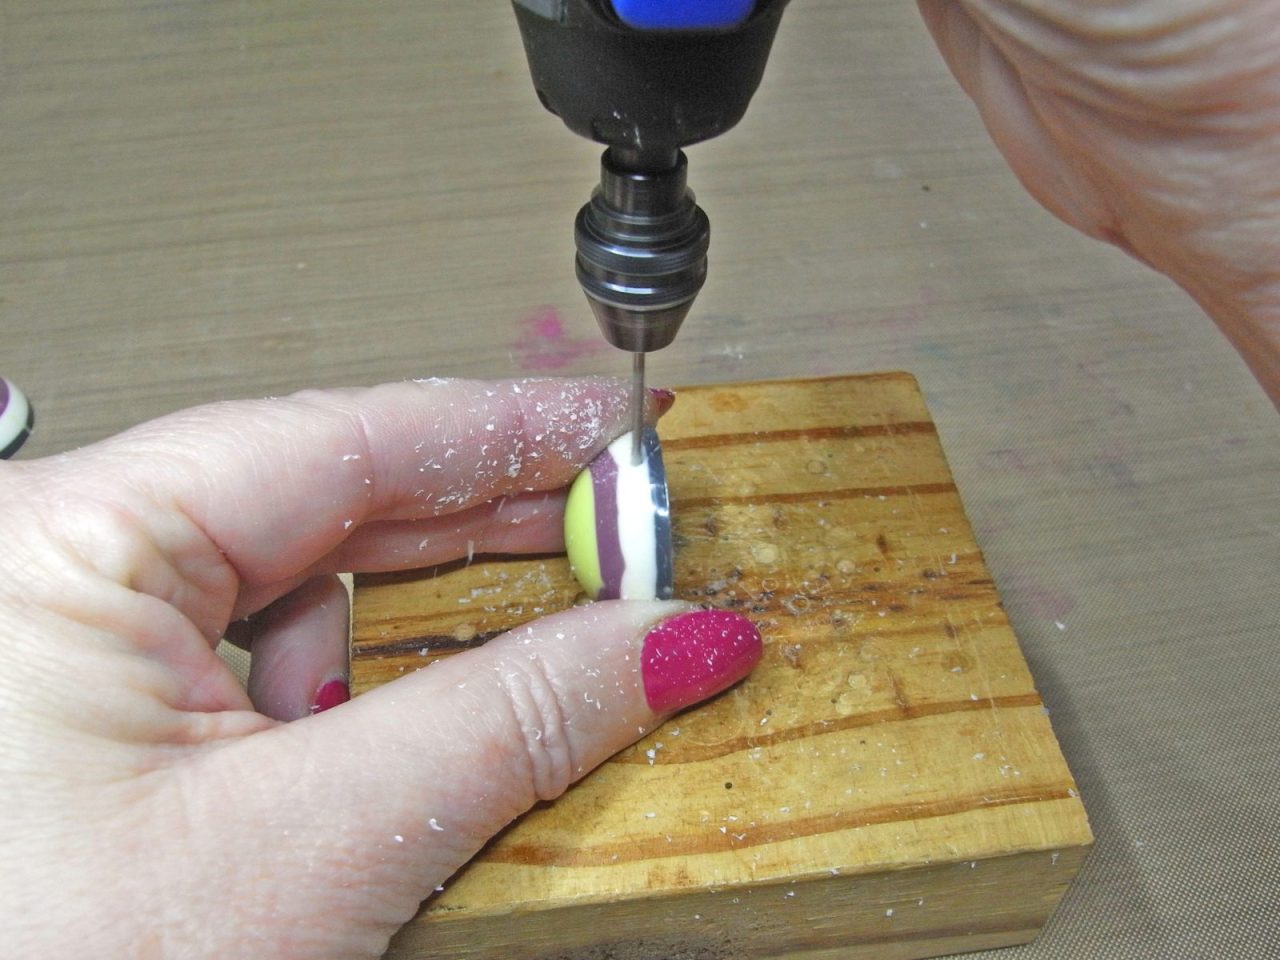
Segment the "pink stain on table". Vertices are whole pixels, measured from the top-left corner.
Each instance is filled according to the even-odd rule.
[[[1061,622],[1076,608],[1076,600],[1074,596],[1063,589],[1044,582],[1034,575],[1025,573],[1016,573],[1004,579],[1008,598],[1017,606],[1021,606],[1034,617]]]
[[[602,336],[592,331],[590,336],[573,336],[567,330],[565,321],[554,307],[542,306],[520,322],[520,332],[511,345],[513,358],[521,368],[528,371],[545,372],[562,370],[585,358],[606,350],[608,345]]]

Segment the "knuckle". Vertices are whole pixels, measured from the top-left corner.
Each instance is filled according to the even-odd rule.
[[[539,800],[551,800],[563,793],[574,779],[575,764],[572,741],[559,688],[541,660],[531,657],[502,664],[499,668],[499,684],[509,707],[513,728],[519,733],[510,746],[516,752],[513,761],[526,781],[532,794]]]

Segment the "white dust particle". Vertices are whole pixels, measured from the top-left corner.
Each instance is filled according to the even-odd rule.
[[[646,819],[651,819],[656,817],[656,812],[646,812],[644,815]]]
[[[393,836],[394,842],[399,843],[404,843],[404,837],[398,834]]]
[[[1054,621],[1055,625],[1059,631],[1065,631],[1067,628],[1066,624],[1060,621]]]
[[[343,530],[349,529],[354,525],[354,521],[350,519],[346,519],[343,524]]]
[[[439,824],[436,818],[432,817],[428,822],[429,827],[434,831],[443,832],[444,828]]]
[[[352,461],[360,459],[360,455],[356,454],[347,454],[342,457],[342,461],[345,462]]]

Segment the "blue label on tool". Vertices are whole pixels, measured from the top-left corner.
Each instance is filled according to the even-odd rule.
[[[638,29],[659,30],[727,29],[738,25],[749,17],[755,5],[755,0],[612,0],[614,10],[623,22]]]

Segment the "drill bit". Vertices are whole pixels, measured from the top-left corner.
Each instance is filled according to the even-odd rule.
[[[631,460],[633,466],[637,466],[643,461],[642,444],[642,435],[644,427],[645,389],[645,352],[636,350],[633,355],[633,364],[631,389],[632,443]]]

